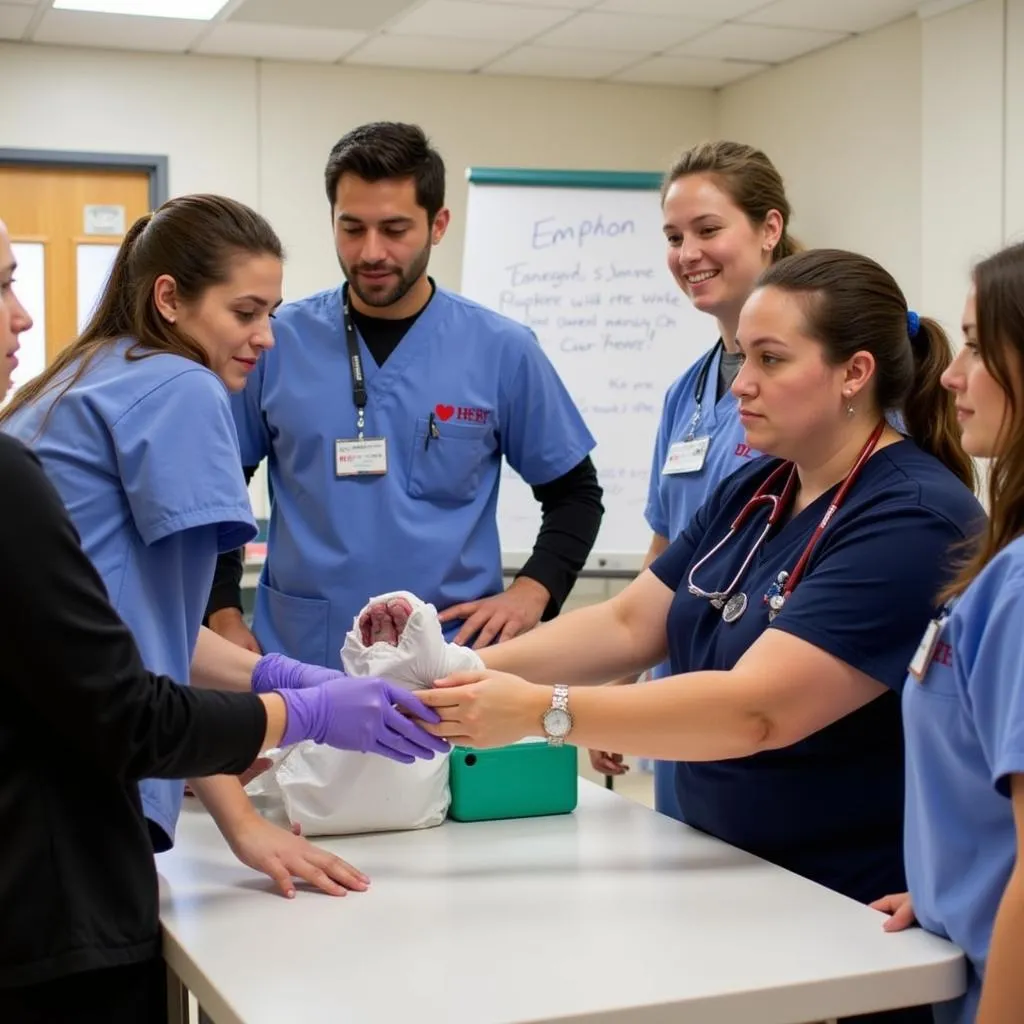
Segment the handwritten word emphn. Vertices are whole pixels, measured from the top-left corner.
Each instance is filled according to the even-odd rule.
[[[632,220],[606,221],[600,212],[594,219],[582,219],[578,224],[559,224],[555,217],[548,217],[534,222],[531,235],[532,249],[541,250],[555,247],[568,243],[582,248],[589,238],[613,238],[622,235],[635,233],[635,225]]]

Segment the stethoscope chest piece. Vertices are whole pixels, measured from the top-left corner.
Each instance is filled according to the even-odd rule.
[[[782,571],[777,574],[776,580],[769,588],[763,599],[769,608],[769,622],[773,621],[783,608],[786,600],[784,588],[789,576],[788,571]]]
[[[745,613],[748,603],[746,593],[740,592],[731,596],[725,604],[722,613],[722,617],[725,622],[730,624],[738,620]]]

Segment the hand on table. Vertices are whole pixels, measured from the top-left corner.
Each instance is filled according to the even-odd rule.
[[[888,895],[870,904],[871,908],[890,915],[883,925],[884,930],[891,932],[904,930],[915,924],[916,920],[909,891],[901,893]]]
[[[296,830],[290,831],[278,827],[252,811],[225,836],[236,857],[246,865],[269,876],[284,896],[291,899],[296,894],[294,878],[299,878],[327,894],[343,897],[349,891],[365,891],[369,886],[369,878],[339,857],[319,848],[300,836]]]

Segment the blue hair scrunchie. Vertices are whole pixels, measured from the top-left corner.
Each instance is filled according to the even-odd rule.
[[[920,326],[920,318],[917,312],[908,309],[907,316],[907,328],[910,339],[916,339]]]

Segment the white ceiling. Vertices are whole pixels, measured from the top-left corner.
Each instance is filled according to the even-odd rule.
[[[212,22],[123,16],[52,10],[52,0],[0,0],[0,39],[51,44],[471,72],[708,87],[719,87],[771,66],[906,17],[925,5],[918,0],[465,0],[230,0]]]

